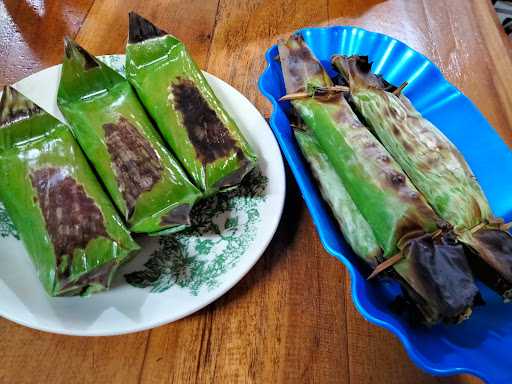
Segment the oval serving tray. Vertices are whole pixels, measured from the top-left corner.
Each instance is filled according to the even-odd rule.
[[[486,288],[480,285],[486,306],[475,308],[470,320],[456,326],[441,325],[431,328],[413,327],[389,309],[391,303],[398,292],[397,285],[375,281],[366,281],[364,268],[345,242],[321,197],[305,162],[295,141],[285,112],[290,108],[289,102],[279,104],[278,99],[286,93],[279,62],[273,59],[278,55],[277,46],[273,46],[266,53],[267,67],[259,81],[260,90],[272,103],[273,110],[270,120],[271,126],[301,190],[325,249],[340,260],[351,274],[353,302],[362,315],[371,322],[388,329],[399,338],[412,360],[420,367],[431,374],[442,375],[469,373],[491,382],[512,382],[512,356],[508,352],[512,347],[512,304],[503,304],[501,298]],[[349,26],[336,26],[327,28],[308,28],[298,31],[327,69],[333,73],[328,59],[334,54],[351,54],[368,55],[375,71],[381,74],[391,83],[398,84],[408,81],[405,93],[421,113],[443,131],[464,155],[482,186],[496,215],[508,221],[512,220],[512,153],[471,101],[444,78],[440,70],[429,60],[403,43],[388,36]]]

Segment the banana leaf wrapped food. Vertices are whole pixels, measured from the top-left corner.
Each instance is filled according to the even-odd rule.
[[[64,295],[87,294],[108,288],[119,265],[127,259],[131,253],[139,248],[130,235],[96,178],[80,148],[66,126],[12,88],[5,86],[0,105],[0,198],[17,229],[35,266],[39,278],[48,294],[53,296]]]
[[[129,40],[126,50],[126,69],[127,77],[136,90],[142,102],[158,127],[163,136],[197,186],[207,194],[238,185],[246,174],[255,166],[256,156],[233,120],[225,110],[181,41],[156,27],[147,20],[131,11],[129,18]]]
[[[158,233],[182,228],[190,223],[190,210],[201,193],[192,183],[177,161],[165,147],[163,141],[155,130],[127,80],[118,73],[91,55],[71,40],[65,39],[65,55],[57,99],[60,110],[71,125],[72,131],[106,187],[117,207],[133,232]]]
[[[344,186],[342,181],[338,175],[312,132],[305,127],[294,129],[295,137],[304,156],[308,162],[313,173],[319,185],[320,191],[324,199],[329,205],[338,223],[342,233],[356,255],[365,260],[367,264],[374,268],[377,267],[382,251],[369,225],[360,212]]]
[[[317,140],[355,204],[370,227],[383,252],[382,256],[389,264],[388,271],[401,285],[404,292],[420,312],[425,323],[434,324],[442,320],[449,322],[458,322],[468,317],[475,298],[478,293],[462,247],[452,242],[449,226],[437,216],[391,156],[371,133],[364,127],[340,92],[331,93],[323,91],[332,86],[332,82],[320,63],[308,48],[300,35],[294,35],[287,40],[279,42],[279,54],[288,95],[313,91],[312,97],[298,98],[291,102],[309,130]]]
[[[470,251],[470,263],[476,276],[508,300],[512,299],[512,239],[503,220],[494,217],[486,197],[471,170],[462,155],[443,133],[416,110],[408,98],[379,76],[373,74],[367,57],[359,56],[334,56],[332,62],[349,85],[351,97],[356,109],[366,121],[372,131],[401,166],[438,215],[452,225],[459,241],[467,245]]]

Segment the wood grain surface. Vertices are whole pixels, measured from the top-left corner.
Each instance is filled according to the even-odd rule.
[[[426,375],[412,364],[398,341],[389,333],[366,322],[352,305],[349,278],[341,264],[323,250],[295,183],[288,173],[288,191],[283,218],[274,239],[259,262],[240,283],[222,298],[190,317],[166,326],[132,335],[104,338],[82,338],[53,335],[31,330],[0,318],[0,383],[304,383],[478,383],[477,379],[467,376],[436,378]],[[61,60],[63,36],[70,35],[94,54],[123,53],[127,35],[127,11],[136,10],[184,41],[200,66],[236,87],[252,101],[265,116],[271,109],[257,89],[257,80],[264,68],[264,52],[273,43],[300,27],[319,25],[350,24],[385,33],[397,38],[429,57],[441,68],[446,77],[472,99],[508,144],[512,145],[512,54],[510,42],[500,28],[488,0],[266,0],[256,1],[234,0],[107,0],[0,0],[0,85],[11,83]]]

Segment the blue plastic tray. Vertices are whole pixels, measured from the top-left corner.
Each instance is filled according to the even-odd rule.
[[[273,46],[266,52],[267,68],[260,78],[259,83],[260,91],[271,101],[273,108],[270,124],[300,188],[325,249],[344,263],[351,276],[353,302],[362,315],[371,322],[386,328],[398,336],[413,361],[424,370],[435,375],[470,373],[490,382],[512,382],[512,304],[503,304],[500,297],[481,286],[486,306],[475,308],[470,320],[456,326],[439,325],[430,329],[410,326],[406,321],[389,310],[389,304],[397,292],[397,287],[392,284],[366,280],[362,274],[361,264],[345,242],[318,191],[293,136],[285,111],[290,107],[288,103],[281,103],[277,101],[285,92],[280,63],[273,59],[278,53],[277,47]],[[388,36],[353,27],[336,26],[327,28],[309,28],[298,31],[327,69],[332,72],[329,60],[332,54],[352,54],[367,55],[374,62],[373,69],[384,76],[390,83],[399,84],[408,81],[405,93],[421,113],[443,131],[464,155],[482,186],[496,215],[508,221],[512,218],[512,153],[471,101],[445,79],[439,69],[426,58],[403,43]]]

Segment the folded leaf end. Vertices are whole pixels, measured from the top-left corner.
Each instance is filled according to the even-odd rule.
[[[4,86],[2,97],[0,100],[0,128],[4,126],[9,125],[16,121],[30,117],[33,115],[42,111],[40,107],[20,93],[17,90],[10,86]]]
[[[160,29],[148,20],[132,10],[129,14],[129,43],[132,44],[139,43],[152,38],[168,35],[165,31]]]

